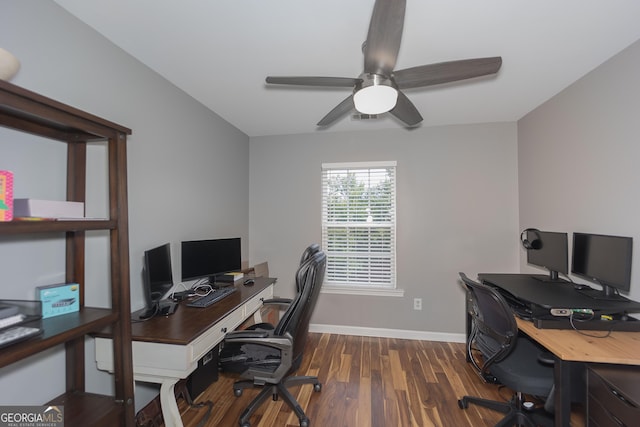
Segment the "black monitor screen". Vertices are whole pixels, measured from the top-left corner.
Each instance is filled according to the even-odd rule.
[[[241,242],[240,238],[231,238],[227,239],[217,239],[190,241],[183,241],[181,245],[182,252],[181,256],[182,262],[182,281],[208,277],[214,279],[218,275],[233,271],[239,271],[241,268]]]
[[[152,307],[154,303],[158,302],[173,286],[172,268],[170,250],[170,244],[167,243],[161,246],[145,251],[144,256],[145,288],[145,297],[147,300],[147,307]]]
[[[613,236],[583,233],[573,233],[573,240],[572,273],[589,279],[603,286],[603,292],[607,295],[616,294],[613,288],[629,292],[630,286],[633,242],[631,237]]]
[[[529,231],[528,241],[539,240],[539,249],[527,249],[527,263],[548,269],[550,273],[549,280],[558,280],[558,273],[568,274],[568,233],[543,231]]]

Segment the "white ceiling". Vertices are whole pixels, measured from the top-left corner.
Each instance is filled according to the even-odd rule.
[[[363,69],[362,43],[366,37],[374,0],[54,0],[120,47],[250,136],[390,128],[403,126],[392,117],[383,117],[375,121],[356,121],[347,116],[322,131],[314,125],[351,92],[347,89],[265,86],[265,76],[324,76],[357,77]],[[424,117],[423,126],[486,122],[515,121],[614,55],[640,38],[640,0],[407,0],[405,24],[396,70],[443,61],[500,55],[504,63],[497,76],[404,91]]]

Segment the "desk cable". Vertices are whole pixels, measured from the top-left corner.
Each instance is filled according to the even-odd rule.
[[[215,290],[211,285],[208,279],[200,279],[192,284],[188,289],[183,283],[176,284],[168,295],[168,299],[175,300],[173,301],[179,302],[187,298],[195,296],[196,297],[203,297],[209,294]],[[178,287],[185,289],[182,291],[177,291]]]
[[[189,290],[185,285],[185,284],[181,282],[182,283],[178,283],[173,286],[170,293],[168,294],[168,298],[170,299],[174,299],[177,292],[177,288],[180,287],[185,291],[189,291]]]
[[[615,323],[616,322],[612,322],[611,328],[606,331],[603,335],[599,335],[588,333],[583,330],[577,328],[574,322],[586,322],[590,321],[594,319],[594,315],[592,312],[588,317],[584,317],[581,315],[576,317],[574,312],[571,312],[569,319],[572,329],[581,334],[589,337],[596,338],[605,338],[610,336],[613,330]]]
[[[207,406],[207,411],[203,417],[195,427],[204,427],[210,416],[212,411],[213,406],[213,402],[210,400],[198,403],[193,402],[192,398],[187,390],[184,397],[188,406],[191,408],[198,409]]]
[[[592,313],[586,318],[582,316],[577,317],[573,318],[576,313],[572,312],[569,317],[569,319],[572,329],[581,334],[589,337],[596,338],[605,338],[610,336],[614,328],[616,322],[612,322],[611,327],[602,335],[598,335],[590,333],[585,332],[585,330],[581,330],[577,328],[574,322],[587,322],[593,320],[595,315]],[[568,274],[560,273],[562,275],[568,280],[568,282],[576,286],[576,284]],[[618,294],[617,289],[615,294]]]
[[[207,295],[213,291],[213,289],[206,279],[202,279],[196,282],[188,289],[182,282],[175,285],[167,296],[168,299],[175,301],[179,301],[185,297],[176,298],[179,293],[182,293],[177,290],[179,286],[186,292],[191,291],[195,296],[202,297]],[[132,319],[132,323],[136,323],[145,322],[155,317],[159,312],[159,305],[156,301],[153,306],[153,311],[150,315],[136,319]]]
[[[196,296],[201,297],[208,295],[214,291],[214,289],[210,284],[206,283],[201,283],[203,284],[199,284],[192,286],[191,291],[192,289]]]
[[[154,312],[149,315],[144,317],[140,317],[137,319],[133,319],[132,318],[131,323],[139,323],[148,321],[155,317],[158,314],[159,310],[159,305],[156,303],[154,303],[153,307],[153,311]]]

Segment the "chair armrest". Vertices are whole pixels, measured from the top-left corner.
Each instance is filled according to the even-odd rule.
[[[547,365],[553,365],[555,362],[555,357],[552,353],[545,351],[543,351],[539,353],[537,358],[539,362],[540,362]]]
[[[292,348],[292,340],[290,336],[269,336],[269,332],[266,332],[267,336],[251,336],[251,334],[247,334],[247,336],[242,336],[232,337],[228,339],[225,337],[225,342],[230,343],[234,343],[253,344],[265,346],[275,348],[281,350],[288,350]]]
[[[244,378],[249,378],[253,380],[254,384],[278,384],[290,369],[293,364],[293,338],[288,332],[283,336],[273,336],[262,339],[252,339],[245,341],[243,340],[239,342],[262,345],[275,348],[280,350],[280,364],[275,371],[265,371],[258,366],[252,366],[240,376]]]
[[[247,339],[259,338],[262,339],[269,337],[270,331],[260,330],[242,330],[240,331],[236,331],[228,332],[225,336],[225,341],[232,342],[236,342],[243,341]]]
[[[269,299],[263,300],[263,305],[273,305],[284,306],[288,306],[292,303],[292,299],[286,298],[273,298]]]

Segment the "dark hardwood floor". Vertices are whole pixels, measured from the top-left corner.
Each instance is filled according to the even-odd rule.
[[[490,384],[484,384],[466,362],[464,344],[452,343],[334,335],[330,334],[310,334],[303,364],[298,374],[318,375],[323,386],[321,393],[315,392],[310,384],[291,389],[309,418],[311,427],[343,427],[438,426],[465,427],[492,426],[501,418],[501,414],[471,405],[464,411],[457,406],[457,399],[463,395],[474,395],[496,400],[508,400],[512,394],[509,390]],[[196,398],[196,402],[213,401],[213,409],[204,426],[237,426],[239,415],[251,399],[257,394],[258,390],[246,390],[239,399],[233,395],[232,384],[237,378],[222,374],[220,379]],[[267,400],[251,419],[251,427],[299,427],[298,419],[281,400]],[[184,402],[180,402],[185,426],[197,426],[206,412],[206,408],[189,408]],[[572,417],[572,427],[584,426],[584,418],[577,407]]]

